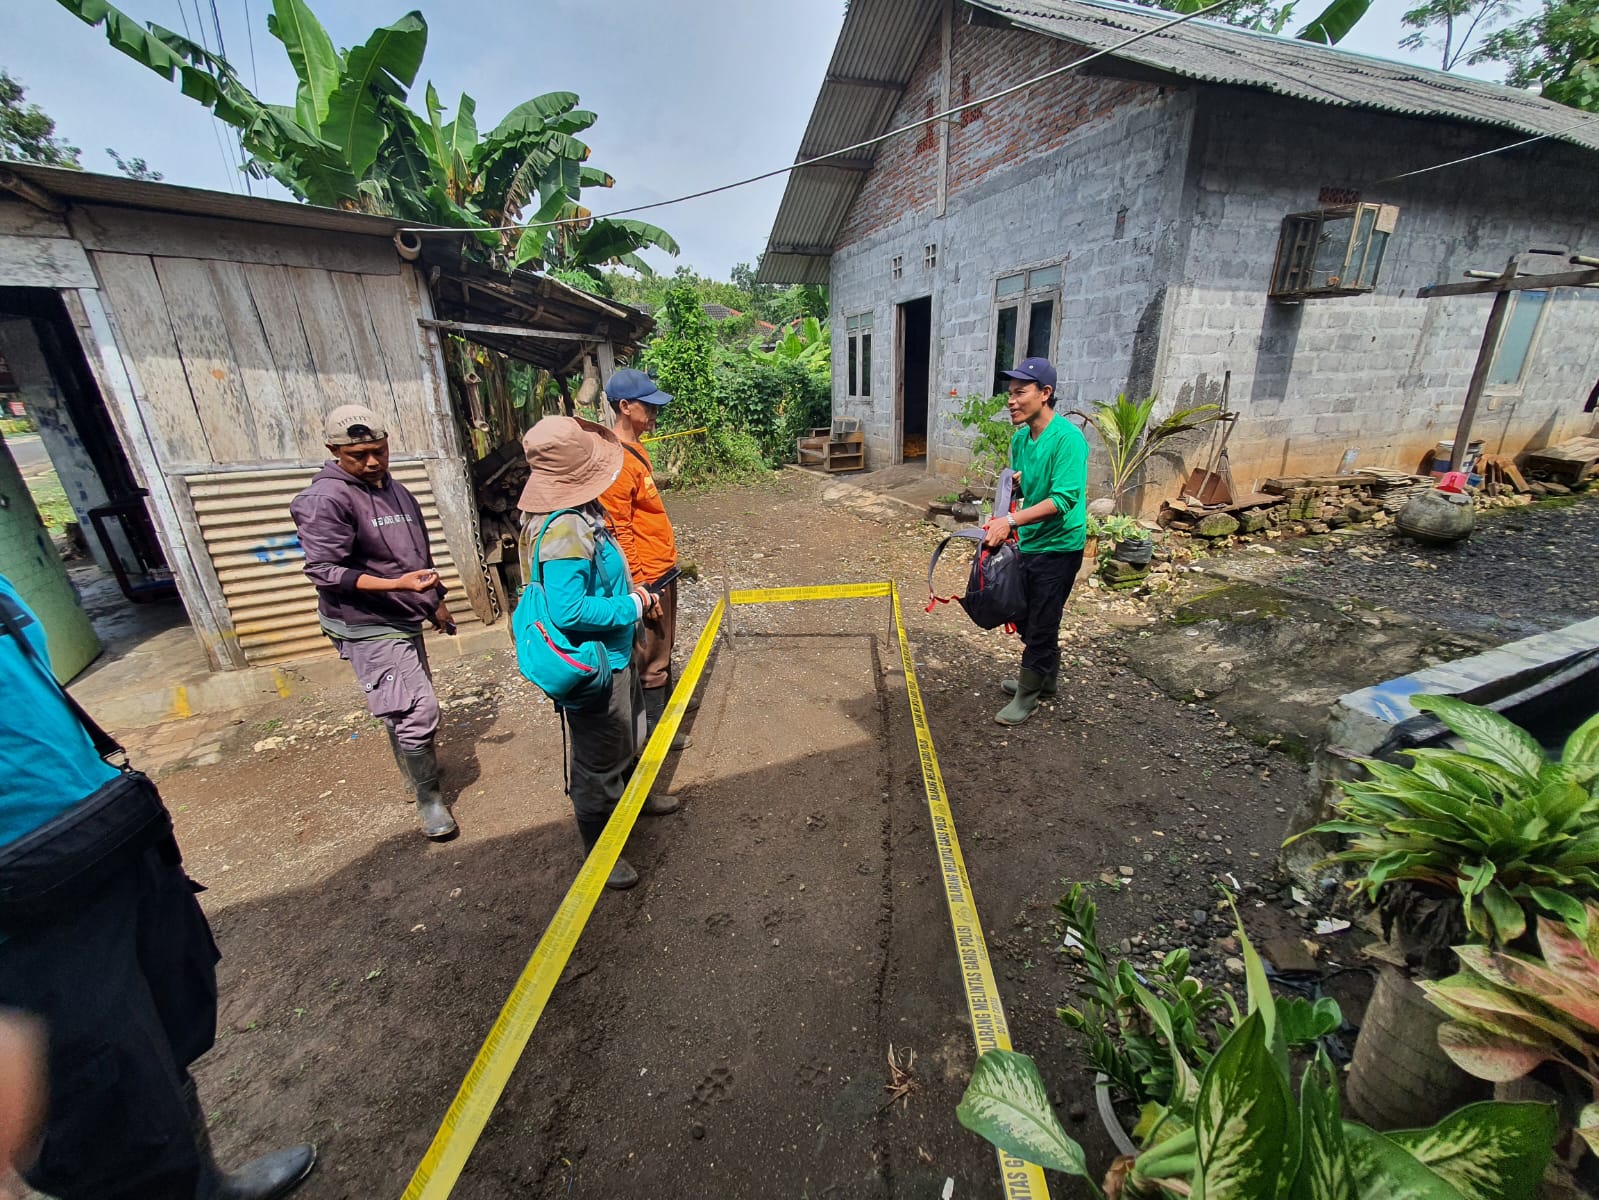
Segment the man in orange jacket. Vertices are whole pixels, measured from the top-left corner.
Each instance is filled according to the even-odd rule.
[[[634,660],[644,693],[648,730],[652,732],[665,707],[672,683],[671,656],[675,642],[677,603],[677,559],[674,533],[652,473],[652,462],[640,441],[656,427],[660,408],[673,399],[642,371],[627,368],[613,373],[604,390],[615,412],[613,429],[624,445],[623,466],[616,480],[600,499],[610,521],[611,528],[626,557],[634,582],[646,586],[659,597],[660,615],[642,619],[643,643],[636,644]],[[673,742],[673,750],[685,748],[689,740],[681,736]]]

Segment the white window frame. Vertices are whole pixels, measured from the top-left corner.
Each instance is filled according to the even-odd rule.
[[[929,270],[933,270],[937,268],[938,248],[937,243],[929,243],[924,246],[924,269]]]
[[[870,310],[846,317],[845,395],[850,398],[871,398],[872,343],[874,328],[874,312]]]
[[[890,264],[891,279],[897,281],[903,278],[903,255],[893,255]]]
[[[1556,289],[1526,289],[1511,293],[1505,318],[1489,369],[1489,380],[1485,380],[1484,393],[1495,396],[1516,396],[1522,394],[1527,382],[1529,369],[1538,351],[1551,308],[1556,300]],[[1492,375],[1497,371],[1505,337],[1509,331],[1516,307],[1524,295],[1532,291],[1540,292],[1543,298],[1516,377],[1513,381],[1502,383],[1491,382]]]
[[[1061,328],[1061,301],[1064,262],[1055,261],[1021,269],[996,277],[992,300],[990,346],[994,364],[993,371],[996,381],[1001,370],[1013,368],[1028,356],[1028,335],[1030,331],[1032,310],[1035,303],[1046,300],[1052,301],[1051,323],[1044,355],[1053,362]],[[1015,308],[1017,312],[1016,334],[1010,363],[1002,365],[999,361],[1000,343],[1000,317],[1003,310]],[[1001,288],[1009,286],[1020,277],[1020,288],[1001,294]]]

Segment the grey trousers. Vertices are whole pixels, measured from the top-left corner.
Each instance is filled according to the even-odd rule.
[[[386,638],[336,641],[340,656],[351,664],[358,682],[365,693],[369,711],[386,725],[403,749],[420,749],[432,744],[439,722],[440,710],[421,633],[408,638]]]
[[[569,788],[575,815],[579,821],[606,821],[626,788],[635,761],[644,744],[642,693],[632,664],[613,673],[610,703],[604,711],[586,712],[569,709],[565,713],[570,733],[569,756]]]

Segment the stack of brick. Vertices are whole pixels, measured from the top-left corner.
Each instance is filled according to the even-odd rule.
[[[1258,533],[1278,527],[1284,519],[1284,505],[1279,498],[1260,495],[1257,503],[1210,508],[1179,500],[1165,502],[1156,519],[1158,524],[1172,531],[1210,539]]]
[[[1286,507],[1285,520],[1303,524],[1309,532],[1319,533],[1353,524],[1366,523],[1385,524],[1391,514],[1397,511],[1415,488],[1432,486],[1432,479],[1391,471],[1369,471],[1350,475],[1273,478],[1261,485],[1264,492],[1284,497]]]

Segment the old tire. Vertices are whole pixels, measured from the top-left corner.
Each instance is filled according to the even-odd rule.
[[[1345,1090],[1346,1098],[1355,1115],[1379,1130],[1428,1127],[1464,1104],[1491,1098],[1491,1085],[1466,1074],[1438,1047],[1437,1030],[1445,1018],[1406,974],[1391,966],[1382,967],[1357,1040]]]

